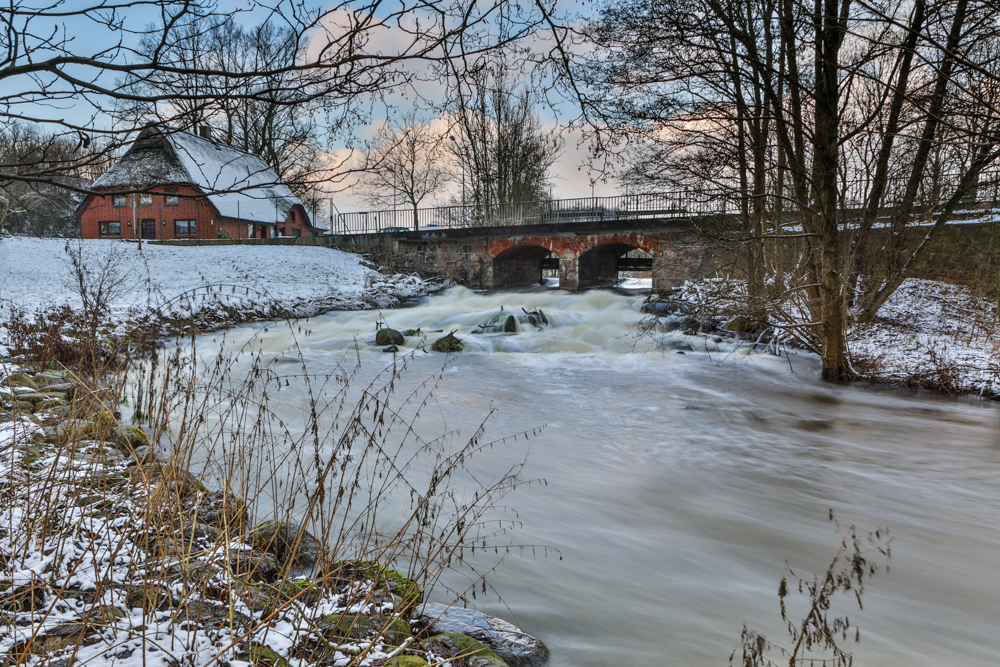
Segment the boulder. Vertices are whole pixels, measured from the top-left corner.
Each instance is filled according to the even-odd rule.
[[[465,634],[456,632],[439,633],[429,638],[422,643],[436,654],[450,658],[462,656],[470,667],[514,667],[509,665],[485,644]]]
[[[185,515],[201,523],[219,528],[228,527],[230,531],[243,532],[241,527],[247,518],[246,504],[240,498],[233,494],[220,491],[214,491],[207,493],[197,492],[189,495],[183,500],[182,505]]]
[[[385,667],[425,667],[429,664],[424,659],[418,656],[406,655],[397,655],[385,663]]]
[[[432,350],[437,352],[450,353],[461,352],[464,348],[464,344],[461,340],[454,336],[454,332],[452,332],[447,335],[436,340],[432,345]]]
[[[246,539],[249,544],[265,548],[276,556],[283,568],[287,566],[309,568],[316,564],[319,557],[320,546],[318,540],[313,536],[300,524],[290,521],[271,520],[257,525],[250,531]]]
[[[387,327],[379,329],[376,333],[376,344],[380,346],[401,345],[405,344],[403,334],[396,330]]]
[[[141,429],[135,426],[127,425],[116,425],[111,430],[109,438],[120,446],[134,451],[142,447],[148,447],[149,443],[146,433]]]
[[[419,336],[423,336],[421,329],[417,328],[418,329],[408,329],[403,332],[403,337]]]
[[[30,377],[23,373],[15,373],[7,376],[6,383],[10,385],[29,388],[35,391],[39,390],[38,384]]]
[[[276,580],[280,574],[279,563],[274,555],[266,552],[260,553],[245,551],[232,551],[229,560],[229,570],[233,574],[251,581],[263,581],[268,582]]]
[[[547,660],[549,653],[547,648],[540,640],[525,633],[517,627],[503,620],[472,609],[466,609],[428,602],[418,606],[415,611],[415,616],[423,627],[433,634],[452,633],[460,633],[474,637],[488,646],[504,661],[511,667],[535,667],[541,665]]]
[[[96,425],[86,420],[74,419],[68,419],[56,426],[54,434],[55,438],[61,442],[67,442],[76,439],[81,439],[92,433],[96,430]]]

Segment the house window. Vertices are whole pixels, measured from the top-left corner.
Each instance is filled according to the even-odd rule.
[[[120,222],[114,221],[110,221],[106,222],[99,222],[99,237],[106,238],[121,237],[121,226]]]
[[[177,188],[165,188],[165,205],[172,206],[179,205],[179,199],[178,192]]]
[[[197,224],[195,220],[176,220],[174,224],[175,226],[175,237],[186,236],[195,236],[197,233]]]
[[[113,207],[123,207],[127,206],[127,195],[113,195]]]
[[[139,206],[150,206],[152,203],[152,195],[147,193],[148,194],[139,194]]]

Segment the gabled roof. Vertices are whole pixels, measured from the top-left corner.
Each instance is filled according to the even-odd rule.
[[[221,217],[253,222],[273,224],[285,220],[290,209],[301,202],[262,159],[248,152],[163,125],[152,124],[145,127],[124,156],[93,184],[93,188],[119,188],[124,189],[145,188],[162,185],[192,185],[203,191]]]

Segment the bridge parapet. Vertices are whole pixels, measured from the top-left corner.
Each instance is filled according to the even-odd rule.
[[[686,191],[621,195],[610,197],[596,197],[481,205],[448,206],[418,209],[396,209],[338,214],[331,222],[331,231],[335,234],[400,233],[427,230],[478,228],[614,221],[685,219],[704,216],[737,214],[740,205],[724,190],[705,190],[696,192]]]

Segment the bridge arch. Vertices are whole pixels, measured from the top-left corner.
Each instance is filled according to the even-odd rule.
[[[502,250],[493,257],[493,287],[504,287],[537,284],[542,281],[543,269],[559,269],[559,253],[546,245],[528,242],[514,244]]]
[[[582,252],[577,259],[577,289],[618,283],[620,271],[652,271],[656,249],[641,239],[609,239],[605,242],[598,242]]]

